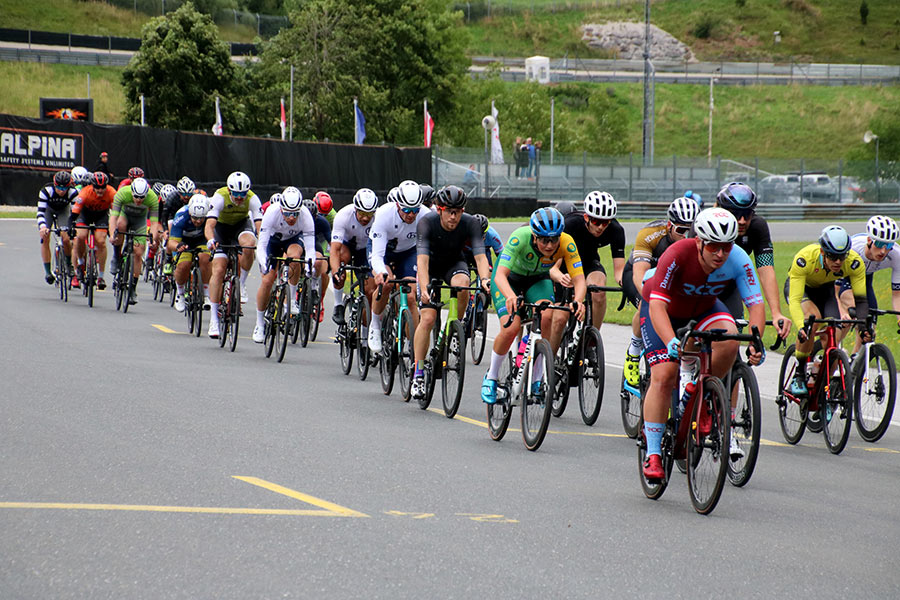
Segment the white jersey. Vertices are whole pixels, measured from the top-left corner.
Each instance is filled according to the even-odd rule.
[[[862,258],[866,268],[866,274],[868,275],[880,270],[888,268],[892,268],[891,284],[892,282],[892,290],[900,291],[900,244],[896,243],[892,249],[882,261],[875,261],[867,259],[865,254],[868,238],[867,233],[862,233],[851,236],[852,247]]]
[[[315,227],[313,218],[308,209],[301,207],[299,216],[294,225],[289,225],[283,216],[280,204],[271,204],[267,209],[262,219],[259,242],[256,254],[259,264],[264,273],[268,268],[269,254],[269,241],[283,241],[302,236],[304,248],[308,251],[315,248]]]
[[[377,209],[372,224],[369,234],[372,244],[370,260],[370,265],[375,273],[388,273],[384,260],[386,250],[401,252],[408,250],[416,246],[417,238],[416,233],[418,222],[431,211],[427,206],[421,206],[416,218],[412,223],[407,223],[400,217],[398,205],[393,202],[388,202]]]
[[[358,250],[365,249],[367,244],[370,230],[373,224],[374,218],[365,226],[360,223],[357,219],[355,206],[351,204],[340,209],[336,214],[333,221],[331,242],[336,242],[353,247]]]

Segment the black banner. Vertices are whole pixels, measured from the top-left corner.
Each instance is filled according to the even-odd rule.
[[[68,170],[83,163],[83,136],[79,134],[60,133],[37,130],[12,128],[0,126],[0,170],[5,168],[51,171],[63,169]]]
[[[77,98],[40,98],[40,106],[39,113],[42,118],[51,119],[88,121],[93,121],[93,99]]]

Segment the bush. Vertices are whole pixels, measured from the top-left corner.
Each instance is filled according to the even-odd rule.
[[[817,7],[807,0],[783,0],[783,5],[787,8],[795,12],[802,13],[814,18],[817,19],[821,17],[821,10]]]
[[[860,5],[859,11],[862,25],[867,25],[867,18],[869,13],[869,9],[866,0],[863,0]]]
[[[718,27],[719,23],[718,19],[710,15],[704,15],[692,29],[691,34],[698,39],[708,39],[713,36],[714,30]]]

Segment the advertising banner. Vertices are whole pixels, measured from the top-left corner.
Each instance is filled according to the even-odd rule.
[[[84,147],[82,134],[9,128],[0,126],[0,168],[11,168],[50,171],[48,170],[70,169],[83,163],[83,155]]]
[[[82,98],[40,98],[40,112],[41,118],[48,119],[76,120],[83,121],[93,121],[93,100]]]

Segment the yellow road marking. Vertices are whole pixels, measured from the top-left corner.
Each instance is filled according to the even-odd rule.
[[[236,476],[232,477],[237,479],[301,501],[322,508],[326,514],[321,515],[353,517],[369,517],[366,514],[291,489],[277,484],[254,477]]]
[[[176,331],[169,328],[163,325],[159,324],[151,324],[151,326],[155,328],[164,333],[171,334],[185,334],[185,332]]]
[[[388,511],[384,511],[384,514],[395,516],[404,516],[409,517],[413,519],[423,519],[435,517],[434,513],[405,512],[394,510],[390,510]]]
[[[888,448],[874,447],[864,447],[854,446],[851,448],[860,449],[868,452],[887,453],[895,453],[900,454],[900,451]]]
[[[349,516],[330,511],[303,509],[298,510],[286,509],[266,509],[244,508],[147,505],[90,504],[86,503],[18,502],[0,502],[0,509],[8,508],[75,510],[120,511],[155,512],[219,514],[268,515],[310,516]]]
[[[778,442],[760,438],[760,445],[770,446],[783,447],[790,447],[791,445],[786,443]]]

